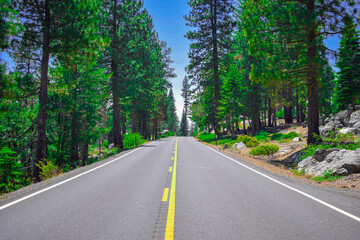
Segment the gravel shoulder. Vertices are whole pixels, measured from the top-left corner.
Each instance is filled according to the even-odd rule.
[[[292,182],[297,182],[295,183],[310,185],[314,187],[344,195],[360,200],[360,174],[354,174],[347,176],[335,181],[329,182],[317,182],[311,179],[311,176],[299,176],[294,174],[286,164],[281,164],[282,161],[286,161],[286,157],[278,155],[278,156],[260,156],[255,157],[249,156],[248,152],[251,150],[245,149],[241,151],[235,150],[230,148],[224,150],[219,146],[214,145],[199,141],[203,144],[213,148],[226,154],[230,156],[234,157],[235,160],[241,161],[245,161],[250,164],[261,168],[265,170],[278,176],[283,177]],[[302,150],[304,148],[302,143],[292,143],[289,145],[297,145],[296,150],[292,151],[290,155]]]

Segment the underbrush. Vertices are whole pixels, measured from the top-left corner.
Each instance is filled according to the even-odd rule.
[[[337,175],[333,176],[332,173],[333,173],[333,169],[326,168],[328,169],[326,170],[322,173],[322,176],[313,177],[312,180],[320,182],[323,181],[334,181],[342,178],[344,176]]]
[[[158,135],[157,139],[158,138],[159,139],[168,137],[175,136],[175,132],[170,131],[165,134]]]
[[[237,142],[243,142],[246,146],[247,147],[249,148],[258,146],[260,143],[255,137],[251,137],[246,135],[241,135],[237,137]]]
[[[146,142],[143,138],[139,133],[133,133],[129,134],[126,134],[123,139],[123,141],[124,149],[129,149],[134,148]]]
[[[270,138],[272,139],[270,140],[278,140],[291,139],[301,136],[296,132],[291,132],[287,134],[280,133],[276,133],[272,134]]]
[[[278,151],[279,151],[279,147],[277,145],[273,144],[268,144],[270,145],[262,145],[258,146],[250,151],[250,155],[270,155]]]
[[[266,132],[260,132],[258,135],[254,136],[258,141],[265,142],[269,142],[270,140],[270,133]]]

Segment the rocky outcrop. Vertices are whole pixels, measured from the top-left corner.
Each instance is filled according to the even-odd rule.
[[[337,133],[338,129],[346,129],[341,131],[343,132],[341,133],[347,133],[351,132],[355,135],[360,135],[360,112],[359,108],[355,108],[355,112],[351,109],[345,110],[340,112],[334,116],[331,116],[325,119],[324,122],[325,125],[320,127],[320,134],[322,138],[329,138],[331,132]]]
[[[359,110],[357,111],[356,111],[352,113],[351,112],[349,123],[349,127],[358,128],[360,129],[360,110]]]
[[[331,175],[341,175],[346,176],[355,173],[360,173],[360,148],[355,151],[348,150],[331,149],[323,151],[320,151],[312,157],[311,156],[305,159],[298,164],[299,171],[304,170],[306,174],[316,176],[322,176],[325,171],[332,170]]]
[[[223,146],[223,150],[230,148],[229,147],[227,143],[226,142]]]

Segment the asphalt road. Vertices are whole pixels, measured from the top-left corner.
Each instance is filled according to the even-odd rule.
[[[0,205],[0,239],[47,239],[127,239],[131,240],[146,239],[181,239],[185,240],[212,239],[216,240],[227,239],[274,239],[278,240],[301,239],[360,239],[360,200],[320,188],[281,177],[240,161],[235,161],[189,138],[174,138],[153,142],[128,153],[122,154],[110,161],[104,161],[105,165],[90,167],[86,172],[42,187],[33,192],[29,192]]]

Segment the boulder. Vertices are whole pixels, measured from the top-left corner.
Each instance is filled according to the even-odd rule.
[[[241,140],[239,143],[235,143],[233,146],[233,148],[238,148],[236,149],[240,150],[244,148],[246,148],[246,146]]]
[[[303,141],[300,137],[296,137],[291,141],[294,142],[302,142]]]
[[[344,127],[340,121],[339,120],[335,120],[330,122],[324,126],[320,127],[320,136],[323,138],[329,138],[330,136],[330,132],[336,132],[337,128],[342,128]]]
[[[213,130],[212,129],[211,134],[215,134],[215,130]]]
[[[360,129],[356,128],[343,128],[338,132],[344,134],[353,133],[353,135],[360,135]]]
[[[360,122],[356,123],[351,127],[355,128],[360,129]]]
[[[164,129],[162,132],[163,135],[166,135],[169,131],[170,130]]]
[[[317,160],[310,156],[306,158],[300,162],[299,162],[298,166],[298,170],[300,171],[304,169],[305,171],[313,168],[317,166],[318,162]]]
[[[313,157],[313,158],[319,162],[323,161],[326,157],[326,156],[332,152],[337,151],[339,151],[339,149],[332,148],[330,149],[317,149],[314,154]]]
[[[360,128],[360,110],[354,112],[350,115],[349,126],[350,127],[355,127],[356,124],[357,127],[355,128]]]
[[[111,143],[108,147],[109,152],[114,148],[115,144],[113,143]]]
[[[329,117],[324,120],[324,125],[328,124],[330,122],[335,121],[335,116],[331,115]]]
[[[346,176],[355,173],[360,173],[360,148],[355,151],[347,150],[342,150],[334,151],[328,154],[323,161],[319,162],[313,157],[309,157],[300,162],[298,166],[300,170],[304,169],[306,174],[317,176],[322,176],[325,171],[331,170],[333,175],[341,175]]]
[[[226,142],[223,146],[223,150],[224,150],[230,147],[228,145]]]
[[[335,121],[339,121],[344,127],[348,127],[349,126],[351,111],[349,110],[344,110],[335,115]]]

